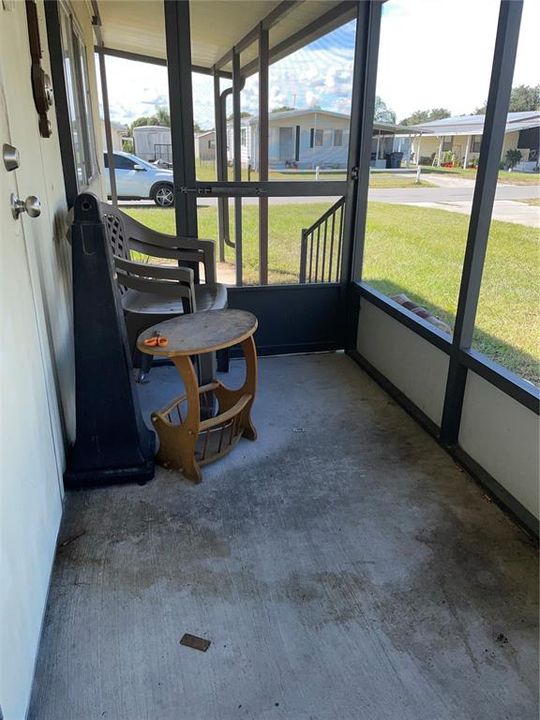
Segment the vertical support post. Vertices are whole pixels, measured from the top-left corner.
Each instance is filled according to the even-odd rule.
[[[417,166],[420,166],[421,148],[422,135],[420,134],[418,137],[417,147],[416,156],[416,162]]]
[[[437,166],[440,167],[441,165],[442,150],[443,144],[444,136],[441,136],[441,138],[439,144],[437,156]]]
[[[473,199],[456,316],[441,428],[441,441],[448,446],[454,446],[458,441],[467,374],[467,370],[460,362],[460,351],[469,349],[472,343],[483,270],[499,171],[499,160],[502,152],[518,42],[523,0],[502,0],[500,10],[484,128],[481,144],[479,163]]]
[[[470,142],[471,138],[470,134],[467,138],[465,149],[463,164],[464,171],[465,169],[466,171],[467,167],[468,159],[470,147]]]
[[[268,162],[269,104],[268,100],[269,90],[269,31],[260,24],[259,29],[259,164],[259,181],[268,181]],[[268,197],[260,197],[259,202],[259,281],[261,285],[268,285]]]
[[[111,127],[107,80],[106,73],[106,58],[104,53],[100,52],[99,57],[100,76],[103,106],[106,144],[108,163],[112,204],[118,207],[118,201],[116,181],[114,158]]]
[[[240,73],[240,53],[233,47],[232,65],[233,83],[233,138],[234,160],[234,181],[241,182],[241,99],[240,95],[242,83]],[[235,221],[236,286],[243,286],[243,264],[242,241],[242,197],[234,197]]]
[[[196,194],[187,190],[194,190],[196,181],[193,118],[193,108],[191,64],[190,13],[190,3],[179,0],[164,0],[165,29],[171,124],[171,136],[173,159],[176,231],[179,236],[190,237],[198,237]]]
[[[306,281],[307,263],[307,243],[308,231],[304,228],[301,232],[301,251],[300,260],[299,283],[303,285]]]
[[[75,202],[78,193],[77,174],[75,163],[65,78],[64,63],[61,39],[60,4],[53,2],[45,2],[44,7],[47,29],[47,38],[50,57],[51,71],[54,89],[54,103],[59,135],[62,139],[60,150],[64,180],[67,206],[71,209]]]
[[[372,140],[379,41],[382,4],[376,0],[368,0],[358,3],[355,49],[348,167],[349,177],[348,189],[346,199],[343,238],[343,249],[341,257],[341,283],[347,285],[350,280],[360,280],[362,272]]]
[[[227,151],[228,147],[227,124],[227,113],[226,109],[227,97],[232,94],[232,86],[221,92],[220,100],[221,108],[221,143],[222,167],[223,181],[228,181],[228,158]],[[234,248],[234,244],[230,238],[229,199],[225,197],[223,198],[218,198],[218,211],[221,215],[224,232],[223,240],[225,245]]]
[[[216,135],[215,145],[216,161],[216,176],[218,181],[225,180],[223,164],[223,123],[220,84],[220,80],[217,69],[215,67],[213,72],[214,94],[215,135]],[[219,262],[225,262],[225,234],[226,230],[224,222],[223,203],[228,201],[226,198],[218,198],[218,230]]]

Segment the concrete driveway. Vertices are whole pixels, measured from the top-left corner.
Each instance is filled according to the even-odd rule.
[[[398,188],[384,189],[372,188],[369,192],[369,200],[397,204],[405,204],[438,209],[470,215],[475,184],[473,180],[429,175],[428,180],[438,187]],[[493,219],[526,225],[540,229],[540,207],[526,204],[526,200],[540,198],[540,185],[511,185],[499,183],[497,188],[493,211]]]

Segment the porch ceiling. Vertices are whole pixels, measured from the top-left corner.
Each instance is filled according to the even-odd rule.
[[[269,14],[281,4],[280,0],[226,0],[191,0],[192,64],[210,69]],[[98,4],[101,21],[101,31],[104,47],[122,52],[139,54],[160,59],[166,59],[163,0],[101,0]],[[299,35],[314,23],[319,26],[306,33],[306,41],[310,42],[353,17],[353,3],[336,0],[311,0],[290,5],[291,10],[283,14],[270,31],[270,54],[275,49],[274,60],[298,48]],[[257,43],[253,43],[241,52],[241,64],[243,68],[258,57]],[[221,69],[231,71],[231,65],[229,60]]]

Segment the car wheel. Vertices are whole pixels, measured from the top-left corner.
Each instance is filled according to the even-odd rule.
[[[152,198],[156,204],[160,207],[170,207],[174,205],[174,195],[173,186],[167,183],[163,183],[157,185],[153,190],[152,194]]]

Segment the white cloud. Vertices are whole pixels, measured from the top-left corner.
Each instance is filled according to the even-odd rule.
[[[454,114],[469,113],[487,98],[500,0],[389,0],[383,7],[377,86],[377,92],[400,119],[419,109],[444,106]],[[285,105],[300,107],[319,105],[326,109],[350,113],[355,23],[348,24],[271,66],[269,102],[270,109]],[[129,123],[138,116],[152,112],[155,106],[167,104],[168,86],[166,68],[108,57],[107,66],[112,119]],[[540,21],[540,1],[525,0],[514,83],[535,85],[540,82],[536,34]],[[204,127],[213,127],[214,121],[212,77],[193,75],[194,120]],[[242,96],[242,109],[255,114],[258,108],[258,78],[254,76],[247,79]]]
[[[487,99],[499,9],[499,0],[391,0],[383,6],[378,70],[377,92],[401,119],[419,108],[446,107],[454,114],[470,113]],[[540,83],[536,31],[540,21],[540,4],[535,0],[525,0],[514,80],[514,85]]]

